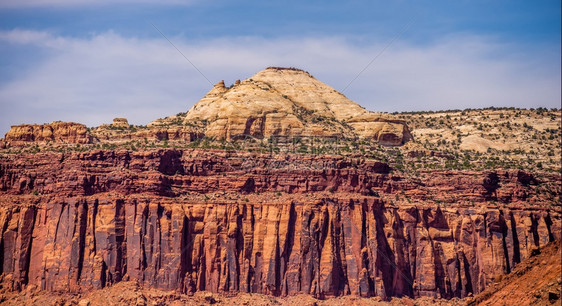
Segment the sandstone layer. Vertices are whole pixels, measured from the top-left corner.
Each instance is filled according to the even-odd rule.
[[[155,126],[148,128],[145,127],[139,128],[133,126],[125,127],[121,124],[116,127],[115,124],[110,125],[104,124],[91,130],[91,134],[94,140],[93,143],[110,144],[114,143],[117,144],[132,141],[152,142],[165,141],[174,141],[183,144],[188,144],[193,141],[203,138],[204,134],[199,130],[191,127],[178,125],[164,126]]]
[[[400,176],[386,164],[367,160],[328,156],[264,155],[228,151],[166,150],[139,152],[101,150],[79,153],[47,153],[0,156],[0,223],[1,229],[0,264],[3,281],[17,290],[32,286],[43,289],[76,292],[102,288],[126,280],[136,280],[144,286],[190,293],[203,290],[215,292],[253,292],[279,296],[309,294],[322,298],[349,294],[387,298],[399,296],[463,297],[483,291],[496,276],[509,272],[536,247],[560,239],[560,211],[536,192],[538,186],[559,188],[559,175],[546,174],[539,179],[522,171],[456,171],[427,173],[423,181]],[[450,196],[467,199],[464,205]]]
[[[85,144],[90,143],[92,139],[85,125],[72,122],[64,122],[56,121],[49,124],[36,124],[32,125],[28,124],[17,125],[12,127],[6,135],[4,141],[9,145],[17,146],[20,145],[27,145],[31,143],[43,144],[48,142],[57,143],[80,144]]]
[[[355,137],[372,138],[385,145],[401,145],[412,138],[405,122],[388,114],[376,113],[368,111],[331,87],[319,81],[307,72],[293,68],[270,67],[243,81],[238,81],[228,89],[222,81],[216,84],[213,89],[189,110],[185,116],[174,116],[152,122],[149,126],[162,125],[181,119],[184,124],[196,124],[205,126],[205,136],[229,140],[241,137],[268,138],[277,136],[294,137]]]
[[[127,119],[125,118],[114,118],[111,126],[115,128],[124,128],[122,129],[130,128],[130,126]]]

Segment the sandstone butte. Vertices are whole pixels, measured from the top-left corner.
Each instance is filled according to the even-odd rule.
[[[282,296],[309,295],[319,298],[353,295],[386,299],[394,297],[462,298],[481,293],[501,275],[511,272],[538,247],[561,241],[561,211],[542,190],[554,190],[560,195],[560,174],[542,172],[540,178],[528,171],[514,169],[476,170],[422,170],[416,178],[394,169],[388,163],[360,157],[329,155],[271,154],[228,150],[149,148],[140,151],[91,149],[83,152],[0,153],[0,285],[13,291],[42,290],[52,292],[80,293],[109,287],[125,281],[134,281],[145,287],[191,294],[201,291],[229,294],[243,292]],[[229,88],[219,84],[187,113],[157,120],[144,130],[128,130],[128,121],[118,117],[112,125],[89,130],[75,122],[16,126],[5,136],[5,146],[42,144],[48,142],[83,144],[147,137],[186,141],[201,134],[216,138],[296,136],[325,136],[368,137],[393,146],[411,138],[406,124],[390,116],[368,112],[301,70],[269,68]]]
[[[17,146],[32,142],[77,143],[91,143],[118,140],[143,139],[192,141],[205,136],[210,138],[230,140],[248,137],[261,139],[275,137],[326,137],[365,138],[374,139],[384,145],[401,145],[413,138],[405,122],[396,118],[392,115],[368,111],[331,87],[317,80],[307,72],[293,68],[270,67],[243,81],[238,81],[228,89],[222,80],[183,116],[172,116],[151,122],[146,129],[130,131],[128,121],[123,118],[116,118],[112,125],[103,125],[89,132],[82,124],[55,122],[43,125],[23,125],[15,126],[6,134],[5,141],[7,145]],[[125,134],[118,131],[125,130]]]
[[[307,72],[293,68],[270,67],[241,82],[237,81],[233,86],[226,88],[223,81],[219,82],[204,98],[192,107],[185,117],[184,122],[207,122],[205,135],[213,137],[229,139],[247,135],[258,138],[276,136],[336,136],[373,138],[382,144],[401,145],[412,138],[405,122],[386,114],[370,112],[329,86],[317,80]],[[158,120],[151,124],[159,124]]]

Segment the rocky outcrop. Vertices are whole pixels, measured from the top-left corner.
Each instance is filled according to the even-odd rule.
[[[130,126],[127,119],[125,118],[114,118],[113,120],[112,127],[117,128],[125,128],[125,129],[130,127]]]
[[[92,130],[91,133],[96,143],[121,143],[131,141],[151,142],[168,140],[175,141],[182,143],[188,143],[203,138],[204,134],[196,128],[176,125],[170,126],[155,126],[139,128],[133,126],[116,128],[112,125],[102,125]]]
[[[270,67],[243,81],[239,81],[227,88],[223,81],[216,84],[212,90],[190,109],[183,119],[184,124],[204,126],[206,136],[221,139],[231,140],[242,137],[269,138],[277,136],[300,137],[357,137],[372,138],[386,145],[401,145],[413,138],[404,122],[388,114],[376,113],[368,111],[331,87],[317,80],[307,72],[292,68]],[[178,120],[177,115],[167,118],[157,120],[148,125],[165,125]]]
[[[0,149],[13,146],[26,146],[37,145],[41,147],[48,144],[59,145],[94,144],[102,144],[123,143],[133,141],[151,142],[168,140],[183,143],[188,143],[202,138],[205,135],[198,129],[193,127],[180,125],[144,127],[140,127],[129,125],[127,119],[123,118],[115,118],[112,124],[104,124],[98,127],[88,130],[85,125],[71,122],[54,122],[50,124],[36,125],[23,124],[23,125],[12,126],[10,130],[0,142]]]
[[[405,296],[463,297],[483,290],[497,275],[508,272],[537,246],[560,239],[560,211],[549,205],[537,190],[546,186],[558,186],[559,175],[546,175],[539,180],[521,171],[472,172],[467,171],[422,173],[423,180],[401,177],[386,164],[374,161],[327,156],[265,155],[228,151],[160,150],[147,152],[103,151],[59,154],[47,153],[0,156],[0,181],[1,271],[3,279],[15,289],[33,286],[48,290],[80,291],[109,286],[123,280],[137,280],[145,286],[191,292],[202,290],[218,292],[255,292],[282,296],[303,293],[323,297],[351,294],[382,297]]]
[[[64,122],[56,121],[49,124],[33,125],[26,124],[13,126],[11,128],[5,136],[5,141],[8,145],[15,146],[20,146],[27,145],[31,143],[45,143],[49,142],[56,143],[81,144],[86,144],[91,143],[92,139],[85,125],[72,122]]]

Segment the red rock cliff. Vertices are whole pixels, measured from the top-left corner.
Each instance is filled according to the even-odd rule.
[[[481,292],[497,275],[507,272],[527,256],[532,248],[560,238],[560,215],[536,189],[557,186],[560,176],[546,176],[540,180],[527,173],[515,171],[426,173],[422,180],[395,175],[385,163],[323,156],[271,156],[236,152],[189,150],[161,150],[149,152],[105,151],[65,154],[47,153],[0,157],[1,251],[0,266],[3,279],[17,289],[32,285],[49,290],[78,291],[104,287],[125,279],[136,279],[146,286],[190,292],[201,290],[220,292],[256,292],[277,295],[311,294],[322,297],[352,294],[367,296],[435,296],[447,298]]]

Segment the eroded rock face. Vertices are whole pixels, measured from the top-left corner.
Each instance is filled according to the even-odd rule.
[[[188,112],[184,119],[184,124],[205,124],[205,136],[230,140],[241,137],[269,138],[275,136],[338,137],[362,137],[373,138],[385,145],[401,145],[412,138],[405,122],[386,114],[370,112],[327,85],[317,80],[307,72],[297,69],[270,67],[243,81],[238,81],[228,89],[222,80]],[[162,125],[177,118],[172,117],[155,121],[149,125]]]
[[[129,127],[128,129],[118,129],[112,128],[108,125],[102,125],[92,130],[91,132],[96,142],[103,143],[119,143],[136,140],[139,141],[156,141],[169,140],[187,143],[201,138],[205,135],[196,129],[190,127],[180,126],[153,126],[149,128],[138,129]]]
[[[192,150],[162,150],[150,152],[100,151],[60,154],[48,153],[0,156],[0,179],[1,273],[17,289],[32,285],[49,290],[77,291],[108,286],[122,280],[137,280],[145,286],[189,292],[204,290],[219,292],[256,292],[274,295],[310,294],[321,297],[355,294],[365,296],[408,296],[461,297],[482,291],[497,275],[507,272],[530,254],[532,248],[560,238],[560,213],[548,207],[536,190],[536,186],[559,181],[559,175],[546,176],[539,181],[521,180],[525,175],[519,172],[430,172],[423,182],[396,176],[385,163],[324,156],[273,156],[236,152]],[[452,195],[473,201],[470,205],[444,204]],[[396,201],[400,193],[410,200]]]
[[[294,201],[283,204],[175,203],[163,198],[104,199],[82,198],[5,210],[0,216],[3,228],[3,273],[12,277],[15,289],[30,284],[49,290],[77,291],[103,287],[125,279],[135,279],[150,287],[188,292],[203,290],[218,292],[253,292],[276,295],[310,294],[323,297],[351,294],[366,296],[428,296],[450,298],[481,292],[497,275],[507,272],[522,259],[526,258],[533,247],[547,243],[552,229],[552,216],[546,212],[490,209],[474,212],[467,209],[443,210],[437,207],[387,207],[377,199],[324,199],[312,205]]]
[[[27,145],[31,143],[44,143],[49,142],[58,143],[81,144],[86,144],[91,143],[92,139],[91,135],[89,134],[85,125],[72,122],[63,122],[57,121],[49,124],[33,125],[26,124],[13,126],[11,128],[5,136],[5,142],[9,145],[16,146]]]
[[[119,128],[129,128],[130,126],[127,119],[125,118],[114,118],[113,120],[112,127]]]

